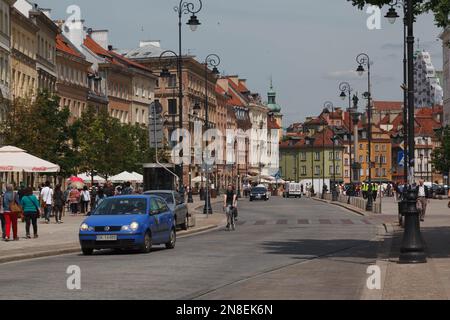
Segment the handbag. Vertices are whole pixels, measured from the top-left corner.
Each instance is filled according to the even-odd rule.
[[[12,213],[16,213],[19,214],[24,211],[23,210],[21,206],[17,203],[16,198],[16,193],[15,195],[14,193],[13,198],[9,205],[9,208]]]
[[[27,196],[30,200],[36,209],[36,212],[37,218],[40,218],[41,213],[40,211],[40,207],[39,209],[37,205],[36,207],[36,205],[31,199],[29,196]]]
[[[233,210],[234,219],[235,218],[239,217],[238,216],[238,209],[235,207],[234,206],[232,210]]]

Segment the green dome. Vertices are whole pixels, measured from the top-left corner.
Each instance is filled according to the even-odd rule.
[[[276,103],[276,96],[277,94],[273,87],[272,83],[271,83],[269,92],[268,93],[268,102],[267,106],[271,112],[276,113],[280,113],[281,111],[281,106]]]
[[[279,106],[279,105],[275,103],[276,104],[269,104],[267,105],[270,111],[276,113],[282,112],[281,111],[281,106]]]

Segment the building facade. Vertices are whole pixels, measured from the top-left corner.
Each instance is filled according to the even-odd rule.
[[[443,49],[443,79],[444,99],[443,103],[444,109],[444,125],[450,125],[450,27],[447,27],[440,36],[442,41]]]
[[[414,70],[415,92],[415,107],[417,108],[428,107],[436,105],[443,105],[443,90],[441,86],[440,81],[436,74],[436,70],[432,62],[430,53],[426,51],[417,51],[414,56]]]

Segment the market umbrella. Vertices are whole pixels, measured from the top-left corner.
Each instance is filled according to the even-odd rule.
[[[73,188],[82,189],[84,187],[84,183],[83,179],[76,176],[73,176],[69,178],[68,181]]]
[[[133,182],[138,182],[137,177],[131,173],[126,171],[110,178],[109,180],[114,183]]]
[[[49,162],[27,153],[25,150],[16,147],[10,146],[7,146],[0,148],[0,172],[16,172],[39,173],[55,173],[60,171],[60,167],[57,165]]]

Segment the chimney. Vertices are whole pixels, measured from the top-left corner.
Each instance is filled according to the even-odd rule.
[[[84,24],[84,20],[74,20],[70,21],[63,21],[62,32],[65,37],[80,51],[82,52],[82,46],[84,42],[84,40],[86,36]]]
[[[109,45],[108,41],[108,37],[109,31],[107,30],[93,30],[91,34],[92,39],[100,45],[103,49],[108,50],[108,45]]]
[[[141,40],[139,46],[141,48],[151,45],[156,47],[161,48],[161,41],[159,40]]]

